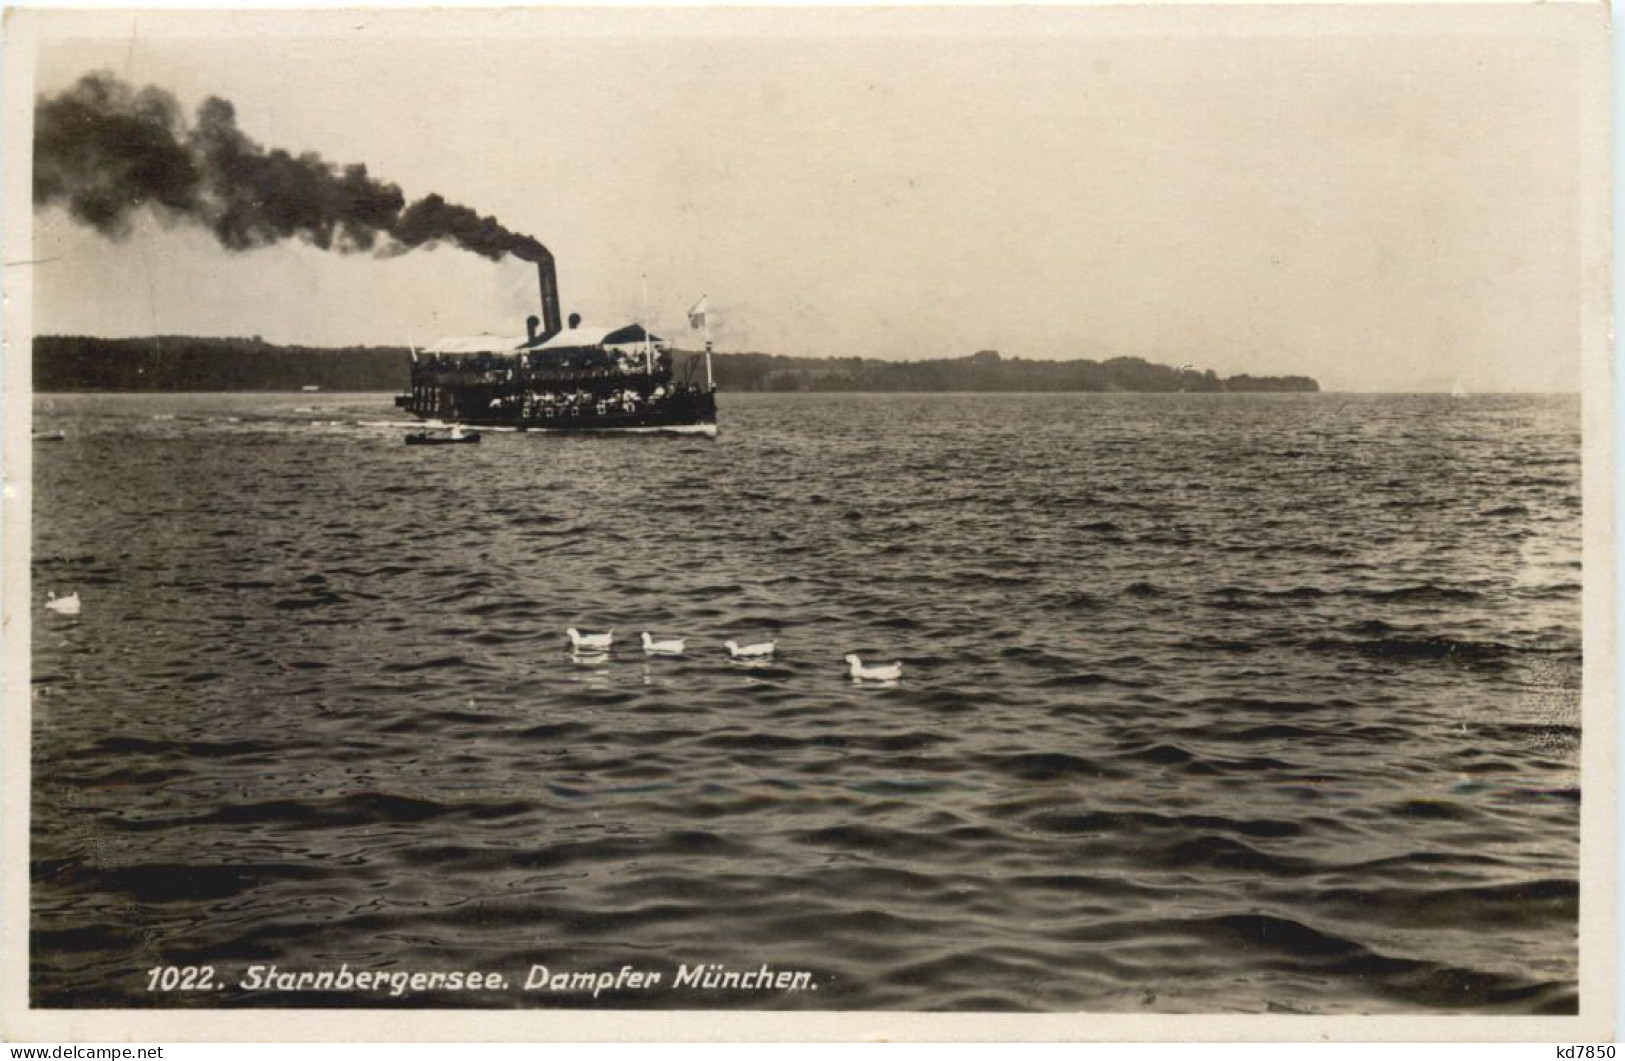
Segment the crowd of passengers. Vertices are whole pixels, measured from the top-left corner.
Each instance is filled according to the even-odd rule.
[[[534,353],[523,356],[524,368],[533,375],[581,375],[597,378],[605,376],[643,374],[650,365],[643,352],[613,351],[596,348],[585,348],[562,353]],[[484,353],[472,355],[426,354],[422,365],[432,370],[456,372],[462,382],[502,383],[513,380],[520,362],[515,356]],[[666,350],[652,356],[656,373],[667,375],[672,371],[672,355]]]
[[[531,391],[518,395],[492,399],[490,408],[510,413],[516,412],[525,419],[539,419],[632,414],[655,409],[679,397],[701,393],[699,388],[691,384],[673,382],[655,387],[646,397],[633,389],[620,389],[604,394],[595,393],[580,389]]]

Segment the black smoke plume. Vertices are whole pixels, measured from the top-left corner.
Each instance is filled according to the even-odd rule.
[[[76,219],[115,241],[129,234],[133,216],[146,209],[163,219],[207,226],[223,246],[234,251],[266,246],[294,237],[326,250],[395,254],[444,241],[494,260],[508,254],[536,263],[552,258],[536,239],[511,231],[495,219],[432,194],[408,204],[398,185],[371,177],[363,164],[337,166],[310,152],[298,154],[258,144],[237,128],[233,104],[214,96],[206,100],[189,126],[173,94],[153,86],[137,89],[106,72],[85,75],[71,89],[36,102],[33,186],[36,207],[61,202]]]

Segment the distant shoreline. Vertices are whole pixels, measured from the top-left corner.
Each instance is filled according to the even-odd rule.
[[[258,339],[177,336],[113,339],[77,336],[37,336],[33,342],[33,390],[52,393],[305,392],[404,392],[409,386],[410,351],[405,347],[358,347],[330,348],[275,345]],[[1053,361],[1006,357],[988,349],[966,357],[908,361],[855,358],[790,357],[760,353],[714,353],[713,370],[717,387],[724,392],[943,393],[1199,393],[1320,392],[1318,381],[1306,376],[1219,376],[1211,371],[1169,367],[1136,358]],[[689,372],[701,354],[677,351],[677,373]]]

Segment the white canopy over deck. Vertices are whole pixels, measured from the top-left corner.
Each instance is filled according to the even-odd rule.
[[[582,325],[563,331],[543,342],[536,343],[523,336],[507,337],[487,333],[478,336],[444,338],[423,351],[433,355],[467,356],[484,355],[514,356],[534,352],[556,352],[586,349],[600,349],[615,353],[637,354],[645,349],[645,329],[636,323],[612,329]],[[656,352],[667,351],[669,343],[650,332],[647,336],[649,346]]]
[[[424,353],[439,355],[468,355],[491,354],[511,355],[517,353],[517,349],[527,341],[525,337],[504,337],[491,334],[484,334],[478,336],[445,338],[424,349]]]
[[[612,329],[581,325],[566,329],[542,343],[527,346],[522,339],[521,345],[526,347],[527,351],[543,352],[587,348],[598,348],[603,346],[605,338],[613,333]]]
[[[646,332],[641,325],[634,323],[611,329],[582,325],[561,332],[542,343],[527,345],[526,350],[544,352],[580,349],[602,349],[614,352],[630,352],[643,350]],[[665,350],[667,345],[664,339],[649,332],[647,338],[650,346],[657,350]]]

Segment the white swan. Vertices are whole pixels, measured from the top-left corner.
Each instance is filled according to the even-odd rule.
[[[59,598],[53,590],[48,595],[48,599],[45,605],[47,609],[59,614],[72,616],[80,614],[82,605],[78,593],[76,592],[66,597]]]
[[[851,677],[855,680],[896,681],[901,678],[903,664],[899,661],[888,665],[865,666],[857,654],[848,654],[844,658],[849,665]]]
[[[776,648],[776,641],[770,641],[743,646],[738,645],[734,640],[728,640],[724,644],[734,659],[764,659],[773,655]]]
[[[600,634],[582,634],[576,628],[572,627],[565,631],[570,638],[573,650],[579,652],[584,651],[601,652],[609,649],[613,642],[613,630]]]
[[[657,639],[645,630],[642,634],[642,641],[644,652],[651,654],[683,654],[685,641],[681,638],[667,638]]]

